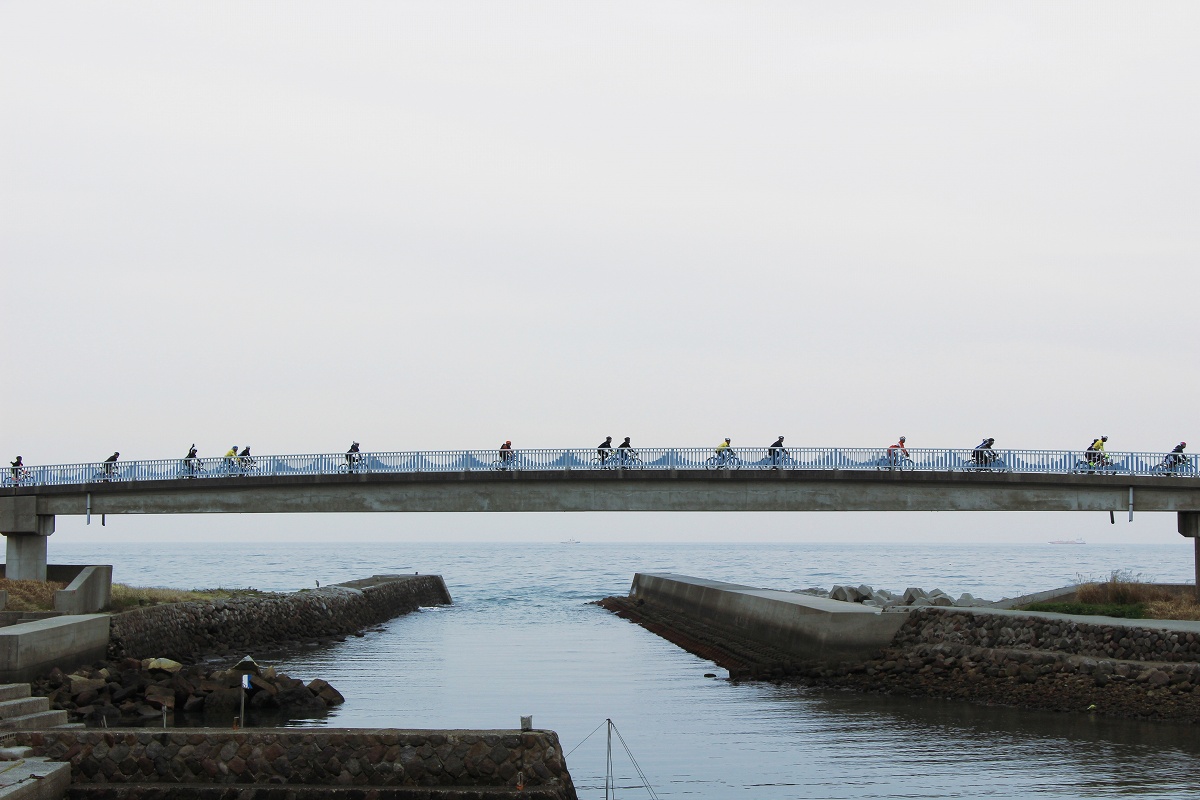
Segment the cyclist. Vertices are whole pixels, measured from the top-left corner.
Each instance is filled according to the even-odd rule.
[[[115,464],[119,457],[119,452],[115,452],[103,461],[104,480],[109,480],[112,478],[115,468]]]
[[[11,472],[12,478],[14,484],[19,482],[24,471],[23,464],[23,459],[21,455],[18,455],[14,461],[10,462],[12,468]]]
[[[226,467],[228,471],[232,472],[235,468],[237,464],[238,446],[235,444],[228,450],[224,456]]]
[[[499,447],[499,457],[502,462],[508,462],[512,457],[512,447],[511,440],[507,440]]]
[[[630,460],[633,456],[630,438],[627,436],[617,448],[619,452],[618,455],[622,462]]]
[[[898,442],[892,445],[887,448],[887,456],[889,463],[894,464],[899,460],[897,453],[901,454],[905,458],[909,458],[909,453],[905,446],[906,440],[906,436],[900,436]]]
[[[715,453],[719,463],[724,463],[732,454],[731,441],[731,437],[726,437],[722,443],[717,446]]]
[[[1186,442],[1181,441],[1164,459],[1163,466],[1170,469],[1183,465],[1187,462],[1187,458],[1183,452],[1186,446]]]
[[[352,441],[352,444],[347,451],[345,456],[348,472],[353,472],[361,461],[360,446],[357,441]]]
[[[972,458],[975,463],[980,466],[986,466],[995,461],[997,457],[992,447],[995,441],[995,438],[984,438],[982,442],[974,448]]]
[[[194,473],[197,471],[198,463],[198,452],[194,442],[189,449],[184,461],[185,467],[189,473]]]
[[[238,455],[238,465],[244,469],[254,466],[255,462],[250,453],[250,447],[246,446]]]
[[[611,440],[612,442],[612,436],[607,436],[603,442],[598,446],[597,451],[601,464],[605,463],[609,455],[607,451],[612,449]]]
[[[1085,457],[1088,462],[1093,464],[1098,463],[1101,465],[1107,464],[1107,458],[1105,454],[1105,443],[1108,439],[1108,436],[1101,436],[1093,441],[1085,451]]]
[[[768,451],[773,468],[777,468],[782,457],[787,457],[787,451],[783,448],[784,436],[780,435],[774,443],[768,447]]]

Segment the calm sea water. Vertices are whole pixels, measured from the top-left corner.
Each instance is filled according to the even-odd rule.
[[[890,590],[918,586],[994,599],[1071,584],[1079,576],[1101,576],[1122,568],[1162,581],[1186,582],[1194,575],[1190,546],[869,545],[391,544],[113,544],[100,549],[64,543],[52,548],[55,562],[113,563],[116,581],[186,588],[221,586],[290,590],[388,572],[440,573],[456,603],[399,618],[364,637],[288,655],[277,666],[296,677],[329,679],[348,699],[328,717],[294,723],[323,726],[513,728],[529,713],[537,726],[558,731],[581,798],[604,797],[605,730],[595,731],[610,717],[659,797],[720,799],[1038,797],[1200,797],[1200,731],[1189,727],[987,708],[959,703],[879,697],[757,683],[730,683],[721,669],[587,602],[626,591],[636,571],[667,571],[781,589],[863,582]],[[619,741],[613,743],[621,797],[648,797]]]

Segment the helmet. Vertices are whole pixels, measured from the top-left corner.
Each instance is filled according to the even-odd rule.
[[[506,440],[505,444],[511,444],[511,440]]]
[[[1186,447],[1186,442],[1181,441],[1180,444],[1181,447]]]
[[[1101,436],[1103,437],[1100,437],[1102,441],[1107,441],[1109,437],[1105,436]]]
[[[732,441],[731,440],[731,438],[729,437],[725,437],[725,441],[728,442]]]
[[[900,436],[898,440],[902,442],[907,440],[905,436]]]
[[[784,439],[784,437],[783,435],[779,435],[778,437],[780,440]]]

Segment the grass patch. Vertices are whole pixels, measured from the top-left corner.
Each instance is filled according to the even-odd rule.
[[[1107,579],[1096,581],[1077,580],[1075,602],[1035,603],[1024,606],[1024,610],[1080,615],[1098,615],[1134,619],[1200,620],[1200,605],[1192,588],[1181,591],[1142,580],[1142,576],[1132,574],[1128,569],[1111,572]]]
[[[252,596],[268,596],[273,593],[266,593],[252,588],[238,589],[217,588],[211,589],[182,590],[154,587],[133,587],[115,582],[112,587],[112,597],[109,610],[119,612],[141,607],[187,602],[205,602],[216,600]]]
[[[65,588],[65,584],[60,582],[0,579],[0,590],[8,591],[8,598],[4,610],[9,611],[53,611],[54,595],[56,591]]]
[[[1046,612],[1076,615],[1099,615],[1113,617],[1137,619],[1147,618],[1146,605],[1141,603],[1127,604],[1110,603],[1102,604],[1071,602],[1059,603],[1034,603],[1021,607],[1021,610]]]
[[[1135,576],[1126,570],[1112,572],[1107,580],[1096,582],[1079,583],[1076,590],[1076,598],[1078,602],[1086,604],[1112,604],[1129,605],[1177,601],[1181,595],[1170,589],[1140,580],[1140,575]]]

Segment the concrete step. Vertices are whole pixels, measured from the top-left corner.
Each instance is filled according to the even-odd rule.
[[[44,710],[0,720],[0,730],[41,730],[57,727],[68,724],[68,713],[63,710]]]
[[[0,701],[0,721],[6,720],[16,717],[49,710],[49,700],[44,697],[26,697]]]
[[[63,800],[71,782],[71,768],[68,762],[51,762],[44,759],[31,757],[15,762],[0,762],[0,800]]]
[[[26,683],[16,683],[12,684],[0,684],[0,701],[24,698],[29,697],[31,693],[30,685]]]

